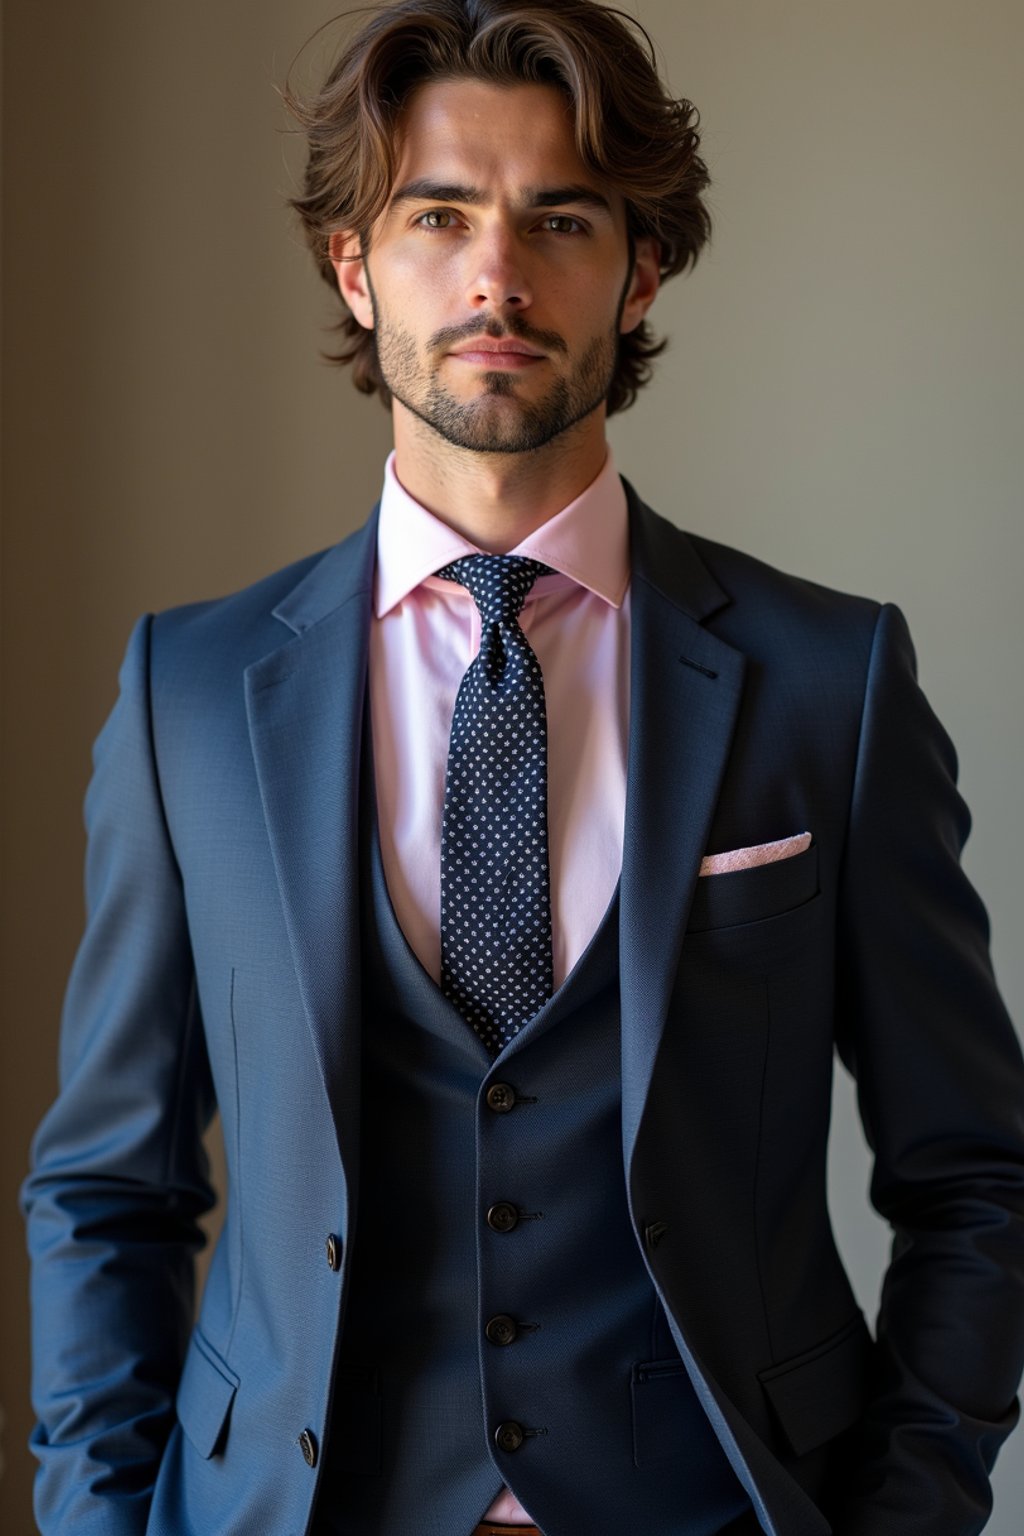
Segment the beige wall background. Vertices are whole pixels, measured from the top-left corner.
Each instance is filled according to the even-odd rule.
[[[0,1400],[4,1413],[0,1527],[15,1536],[31,1531],[24,1243],[15,1202],[31,1131],[52,1094],[59,999],[81,924],[81,807],[92,740],[114,698],[117,663],[137,613],[231,589],[352,529],[372,505],[389,439],[387,416],[316,359],[331,305],[281,204],[301,159],[273,90],[302,41],[335,10],[329,0],[55,0],[5,0],[3,7],[3,329],[4,1024],[0,1044]],[[1017,892],[1024,851],[1019,795],[1022,731],[1021,519],[1024,223],[1019,88],[1024,58],[1024,7],[1008,0],[636,0],[675,89],[699,103],[714,181],[715,244],[694,275],[666,287],[654,313],[673,340],[647,398],[612,430],[619,465],[671,519],[831,585],[900,602],[918,642],[923,684],[960,748],[963,788],[977,818],[966,861],[992,912],[997,970],[1019,1017],[1024,985]],[[874,1310],[886,1236],[864,1205],[868,1167],[845,1079],[838,1081],[831,1190],[839,1235],[866,1308]],[[1024,1433],[999,1462],[993,1536],[1013,1536],[1024,1513]],[[332,32],[305,53],[299,79],[319,74],[332,48]]]

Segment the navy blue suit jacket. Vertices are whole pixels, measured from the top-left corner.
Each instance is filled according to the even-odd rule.
[[[780,1535],[914,1536],[970,1536],[989,1510],[988,1469],[1014,1418],[1024,1347],[1024,1069],[989,967],[986,914],[958,865],[969,817],[955,787],[955,753],[917,686],[912,646],[899,610],[828,591],[676,529],[630,494],[632,577],[631,713],[620,931],[623,1171],[637,1238],[706,1411],[743,1474],[762,1525]],[[118,703],[98,742],[88,799],[88,925],[68,991],[62,1031],[60,1096],[40,1128],[25,1196],[33,1263],[38,1520],[44,1532],[121,1536],[305,1531],[317,1483],[297,1447],[303,1428],[324,1435],[345,1277],[324,1260],[327,1233],[343,1248],[358,1171],[360,998],[357,782],[375,551],[376,516],[343,543],[233,596],[141,620],[128,647]],[[873,1341],[835,1251],[826,1205],[826,1146],[835,1048],[853,1073],[874,1162],[871,1197],[896,1233]],[[217,1104],[222,1115],[231,1189],[196,1328],[191,1273],[200,1217],[212,1200],[200,1137]],[[701,856],[807,831],[812,848],[785,862],[697,881]]]

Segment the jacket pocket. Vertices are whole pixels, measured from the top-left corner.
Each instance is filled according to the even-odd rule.
[[[631,1384],[634,1464],[641,1469],[672,1463],[700,1470],[702,1489],[711,1494],[735,1491],[735,1481],[715,1434],[694,1390],[684,1364],[678,1355],[671,1358],[646,1362],[633,1366]]]
[[[198,1453],[208,1460],[218,1448],[239,1382],[238,1377],[196,1328],[191,1337],[177,1393],[177,1415],[185,1434]]]
[[[698,879],[687,923],[687,933],[694,933],[756,922],[783,914],[812,900],[819,891],[819,845],[813,844],[804,851],[791,857],[732,872],[709,875]]]
[[[873,1341],[860,1312],[848,1324],[813,1348],[759,1373],[759,1379],[793,1453],[802,1455],[840,1434],[861,1418],[868,1391],[868,1370]]]

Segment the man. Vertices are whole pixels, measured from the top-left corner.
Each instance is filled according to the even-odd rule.
[[[673,527],[614,475],[605,418],[631,402],[657,350],[645,322],[660,281],[694,261],[708,231],[693,109],[667,98],[634,31],[590,0],[410,0],[377,12],[300,115],[311,141],[302,219],[346,310],[341,358],[391,405],[396,440],[379,508],[351,539],[237,595],[139,623],[89,791],[89,921],[65,1005],[61,1094],[40,1130],[26,1197],[35,1279],[38,1516],[43,1532],[200,1536],[312,1532],[678,1536],[968,1536],[985,1524],[993,1456],[1014,1423],[1022,1358],[1023,1069],[988,963],[985,915],[957,864],[967,827],[951,746],[917,688],[909,636],[897,610],[824,590]],[[831,1239],[823,1189],[834,1047],[855,1072],[875,1165],[872,1196],[896,1232],[873,1342]],[[191,1282],[198,1217],[211,1202],[200,1138],[216,1103],[223,1118],[230,1180],[227,1215],[194,1329]]]

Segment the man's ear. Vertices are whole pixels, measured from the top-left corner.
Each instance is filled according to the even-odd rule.
[[[619,330],[623,335],[634,330],[641,324],[654,300],[660,285],[660,243],[655,237],[645,236],[636,240],[633,269],[623,306]]]
[[[374,327],[373,309],[359,237],[351,232],[335,232],[329,236],[329,258],[334,269],[340,293],[344,301],[359,324],[371,331]]]

